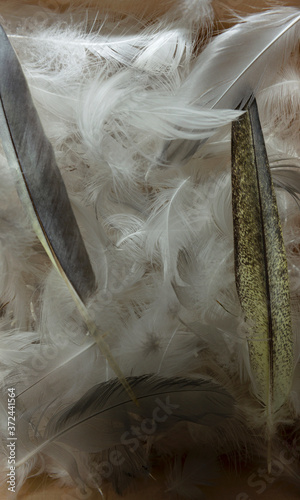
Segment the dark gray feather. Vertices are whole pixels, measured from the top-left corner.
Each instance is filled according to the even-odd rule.
[[[233,416],[234,401],[231,395],[223,388],[211,381],[203,379],[187,379],[177,378],[167,379],[149,375],[139,377],[131,377],[127,380],[135,394],[139,406],[135,405],[117,379],[93,387],[74,405],[51,419],[46,429],[45,440],[54,440],[76,446],[81,450],[96,452],[103,450],[113,445],[125,444],[121,441],[123,433],[130,430],[132,425],[140,426],[140,433],[146,437],[170,428],[178,422],[187,421],[209,426],[214,426],[222,423],[223,419]]]
[[[14,51],[2,27],[0,25],[0,67],[1,71],[0,86],[0,136],[9,164],[16,172],[18,192],[26,211],[30,216],[34,228],[46,248],[47,253],[52,255],[57,267],[62,270],[81,300],[85,301],[96,288],[95,278],[87,252],[76,221],[63,180],[57,165],[52,147],[45,135],[38,115],[33,103],[22,69]]]

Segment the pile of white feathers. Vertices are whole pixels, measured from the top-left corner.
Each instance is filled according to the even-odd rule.
[[[7,157],[0,148],[0,361],[2,461],[2,484],[7,484],[8,389],[15,389],[16,443],[16,494],[29,476],[44,472],[64,483],[101,491],[106,480],[111,482],[118,494],[125,493],[135,476],[151,479],[158,462],[165,472],[165,498],[201,498],[201,485],[215,481],[225,455],[237,469],[240,462],[266,463],[267,448],[262,406],[256,397],[247,343],[247,328],[236,290],[231,195],[231,124],[253,94],[256,98],[274,181],[288,262],[294,344],[294,381],[285,408],[276,415],[278,429],[272,441],[274,455],[285,439],[290,443],[299,436],[300,397],[299,346],[300,310],[300,219],[298,195],[300,191],[300,73],[299,64],[300,10],[281,6],[245,17],[232,16],[232,27],[217,32],[210,0],[179,1],[155,20],[109,13],[90,6],[57,9],[20,1],[0,0],[0,21],[19,60],[46,135],[51,143],[98,285],[85,304],[113,358],[135,394],[137,401],[128,394],[92,334],[88,330],[64,280],[51,263],[37,237],[19,199]],[[292,474],[299,475],[298,456]]]

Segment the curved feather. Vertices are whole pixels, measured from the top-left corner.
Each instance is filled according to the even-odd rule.
[[[152,375],[146,375],[139,377],[129,377],[127,381],[134,392],[138,402],[138,406],[134,403],[122,386],[114,379],[91,388],[85,395],[67,409],[51,417],[44,431],[44,420],[47,416],[47,410],[36,426],[34,433],[37,439],[37,443],[21,457],[20,452],[17,467],[44,450],[47,454],[47,445],[54,443],[61,443],[71,446],[76,449],[90,453],[97,453],[114,446],[124,444],[132,425],[139,425],[141,435],[147,436],[147,427],[150,435],[160,433],[172,427],[178,422],[186,421],[198,423],[207,426],[214,426],[222,424],[223,420],[233,415],[234,407],[234,401],[231,395],[222,387],[211,381],[203,379],[163,378]],[[19,426],[28,418],[26,412],[20,420]]]
[[[300,188],[300,167],[297,165],[283,164],[279,164],[281,165],[276,165],[272,166],[271,171],[272,169],[272,175],[274,179],[274,184],[279,187],[283,188],[287,191],[299,202]]]
[[[112,70],[114,65],[133,66],[157,71],[164,67],[169,70],[176,69],[187,51],[187,42],[190,33],[185,29],[171,29],[163,31],[155,30],[151,27],[138,32],[132,31],[132,27],[121,26],[123,31],[115,34],[116,26],[112,27],[111,33],[106,25],[104,30],[103,26],[96,32],[85,33],[86,26],[68,26],[68,29],[60,29],[59,24],[30,35],[26,34],[13,33],[8,36],[13,43],[19,44],[24,42],[36,48],[40,44],[52,51],[57,47],[60,51],[75,51],[84,58],[90,53],[104,61]],[[167,68],[171,61],[171,69]],[[165,55],[163,59],[161,53]]]
[[[198,57],[194,68],[180,89],[180,99],[185,98],[188,103],[196,104],[210,108],[217,108],[242,109],[248,101],[251,96],[270,83],[281,66],[284,60],[293,50],[299,41],[300,21],[300,10],[286,7],[249,16],[236,25],[215,38]],[[163,160],[168,163],[185,161],[198,149],[200,141],[189,141],[177,140],[165,144],[163,152]]]

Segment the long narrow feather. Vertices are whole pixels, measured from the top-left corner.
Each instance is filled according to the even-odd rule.
[[[236,285],[241,305],[248,324],[248,341],[250,360],[255,380],[255,394],[265,407],[267,418],[268,432],[272,431],[276,413],[286,402],[291,388],[293,369],[293,342],[291,320],[289,282],[286,256],[278,210],[255,99],[249,109],[232,127],[232,198],[234,231]]]
[[[134,397],[128,386],[124,377],[113,358],[97,327],[90,317],[85,304],[96,290],[96,282],[93,270],[71,206],[65,186],[55,160],[53,149],[45,135],[36,110],[33,104],[29,90],[19,62],[9,41],[2,27],[0,27],[0,65],[2,76],[0,80],[0,134],[9,165],[14,171],[18,193],[35,231],[53,264],[63,278],[69,289],[80,313],[87,326],[89,331],[95,338],[101,350],[107,358],[115,372],[130,393]]]
[[[0,64],[3,76],[0,83],[1,115],[1,136],[4,149],[10,165],[15,171],[19,195],[30,215],[32,223],[37,234],[54,265],[66,276],[67,280],[76,291],[81,300],[86,300],[96,289],[95,277],[70,204],[66,189],[56,163],[53,150],[43,131],[39,118],[32,102],[29,90],[19,63],[3,29],[1,27],[0,36],[1,49],[0,54]]]
[[[197,60],[195,66],[179,91],[180,99],[185,98],[187,102],[210,108],[227,108],[234,109],[238,107],[242,109],[253,93],[256,96],[260,89],[267,86],[281,66],[284,60],[293,50],[299,41],[300,19],[300,13],[298,9],[288,8],[281,8],[272,11],[268,11],[250,16],[220,35],[211,42],[201,54]],[[189,158],[197,149],[200,143],[199,141],[185,141],[179,140],[164,144],[163,160],[168,163],[172,162],[179,163]]]

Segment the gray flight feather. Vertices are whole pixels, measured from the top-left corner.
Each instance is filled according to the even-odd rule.
[[[55,160],[53,149],[44,132],[38,115],[33,103],[27,83],[18,59],[2,27],[0,25],[0,67],[1,71],[0,86],[0,135],[9,165],[14,171],[18,193],[26,212],[29,216],[33,227],[53,264],[65,281],[70,291],[78,309],[90,332],[94,337],[102,352],[106,357],[116,374],[134,399],[132,392],[128,386],[122,373],[112,356],[107,345],[97,327],[91,319],[86,306],[87,299],[91,296],[96,289],[96,281],[92,267],[69,200],[65,185]]]
[[[63,272],[81,299],[85,301],[96,288],[95,278],[87,252],[78,227],[62,177],[56,163],[52,147],[44,132],[39,117],[32,101],[31,95],[18,59],[2,27],[0,25],[0,66],[1,70],[0,87],[0,136],[9,164],[16,172],[18,192],[38,236],[55,265]]]

